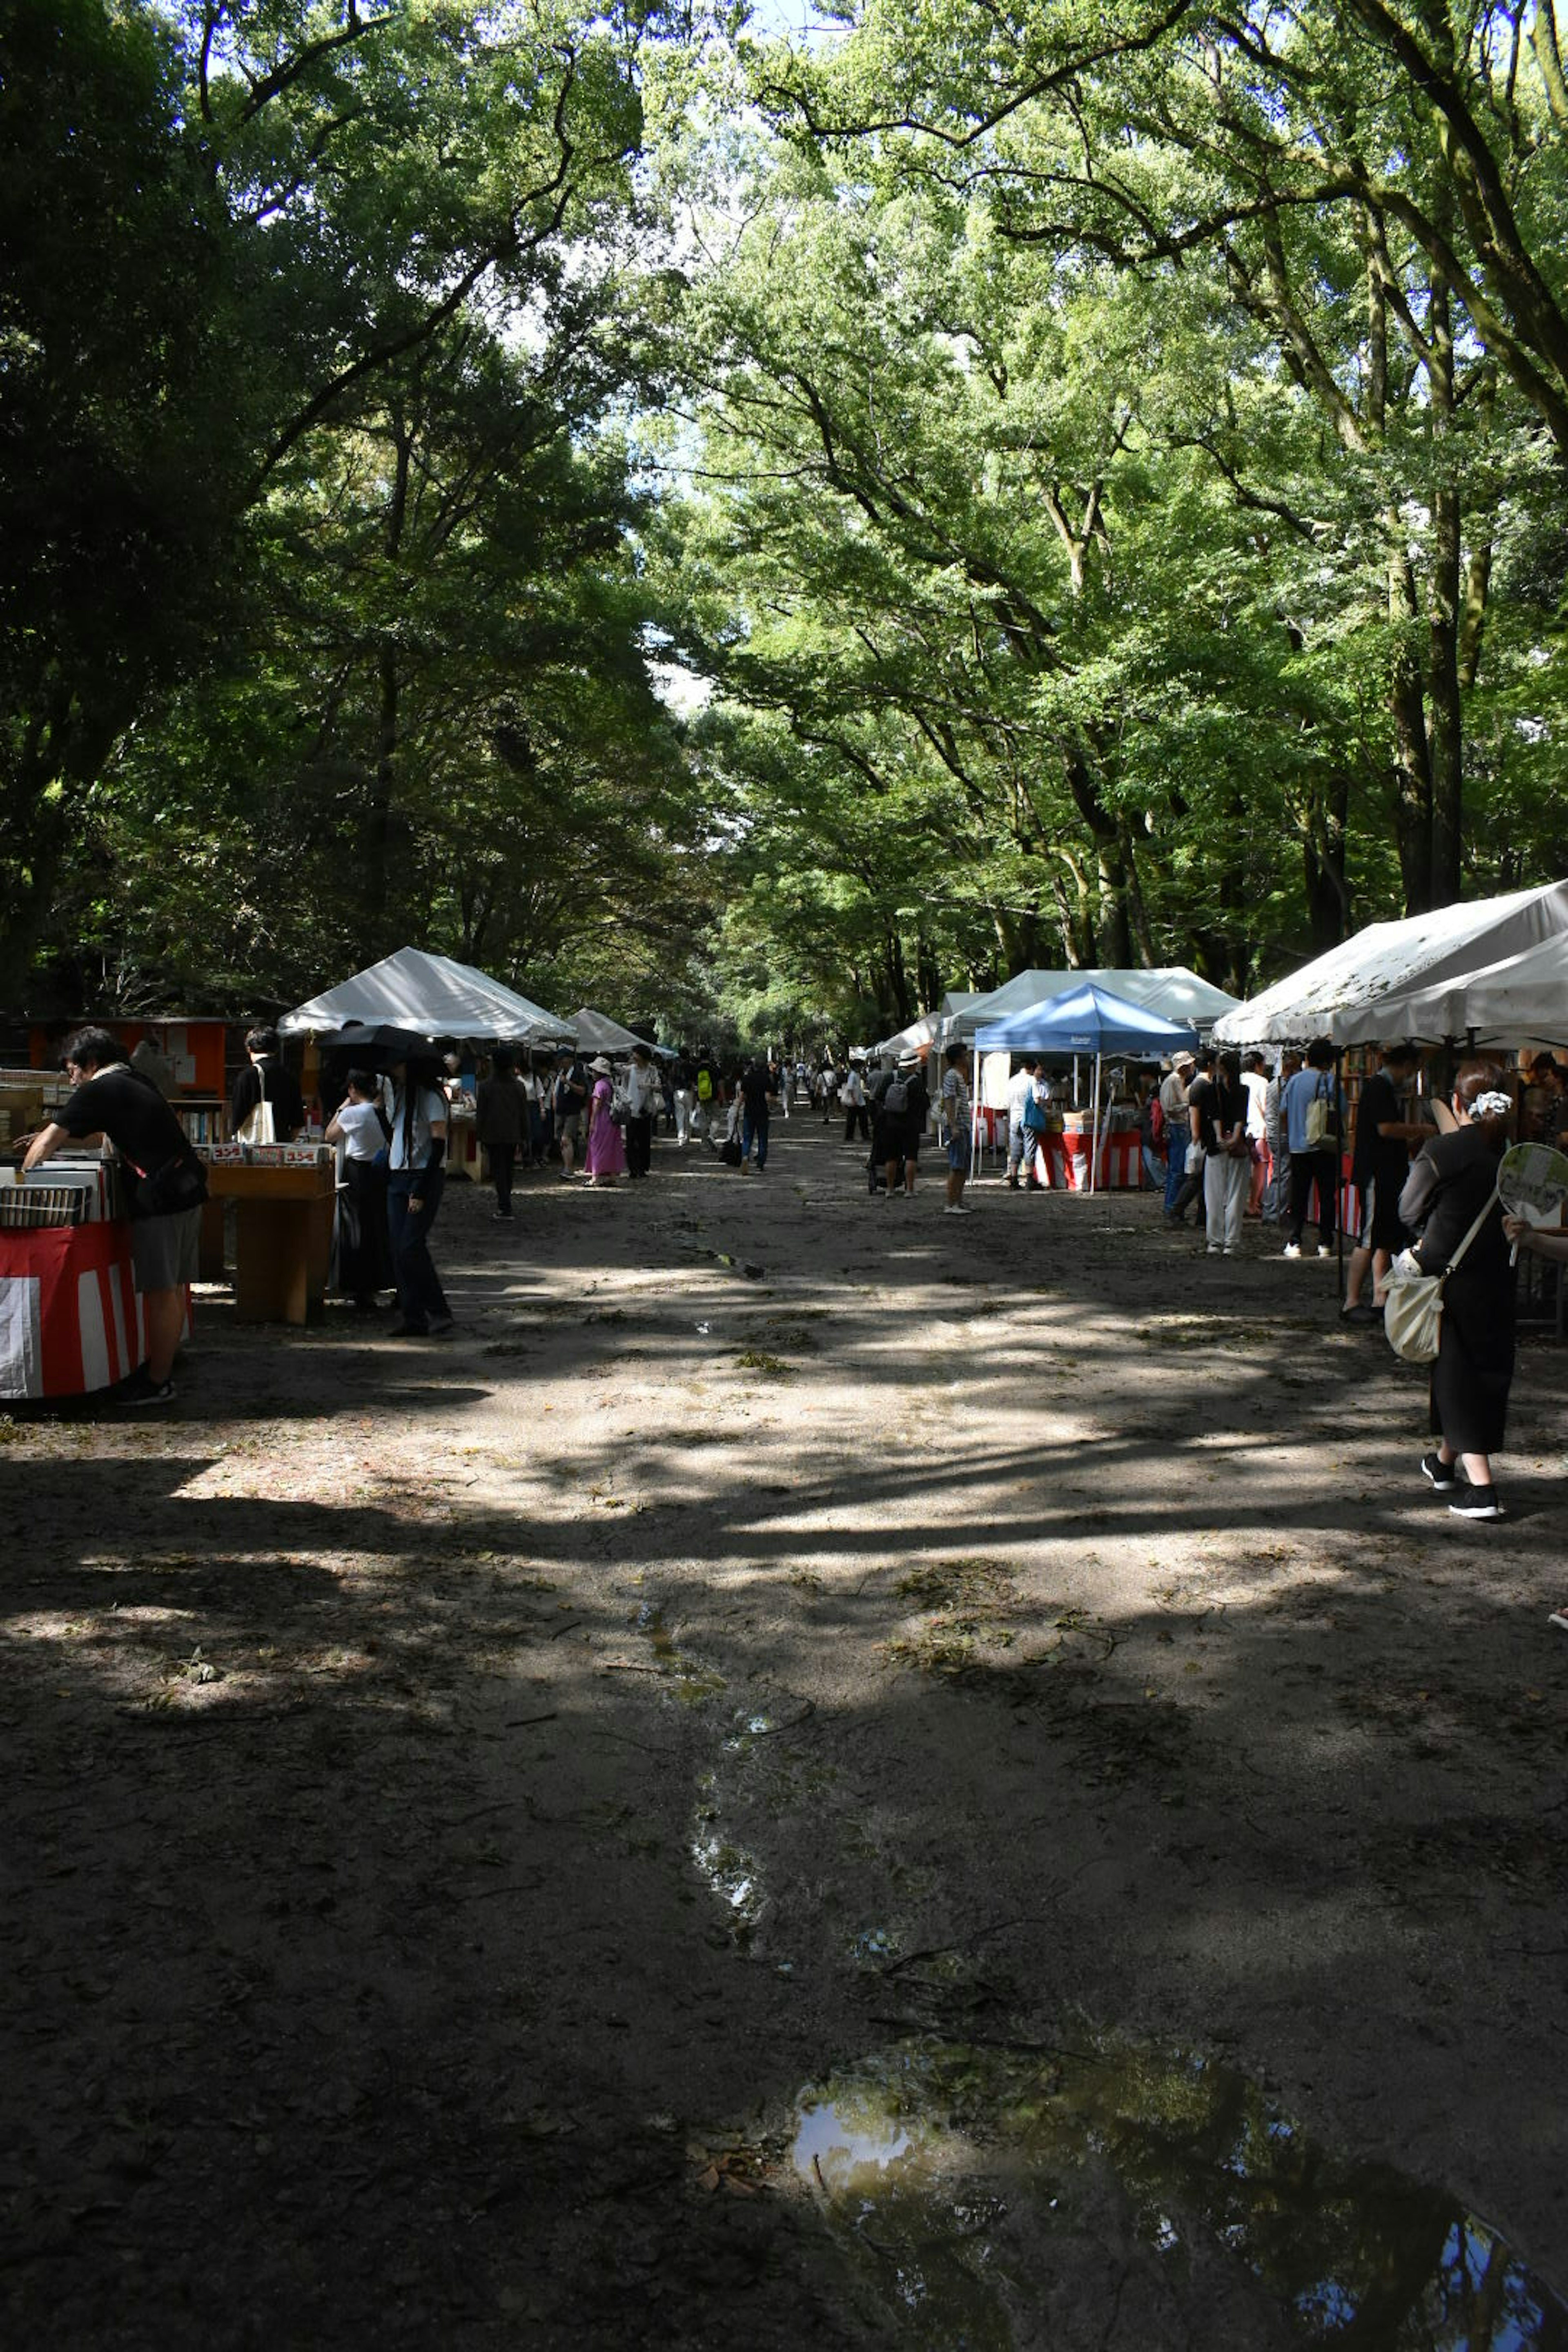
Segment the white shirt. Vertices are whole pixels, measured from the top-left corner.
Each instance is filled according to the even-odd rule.
[[[357,1161],[372,1161],[386,1141],[375,1105],[372,1102],[345,1100],[334,1114],[334,1122],[342,1132],[345,1159]]]
[[[389,1162],[392,1171],[422,1170],[428,1162],[434,1123],[446,1123],[449,1108],[444,1092],[432,1087],[419,1088],[413,1106],[412,1133],[405,1157],[405,1099],[402,1089],[395,1097]]]
[[[629,1113],[633,1117],[642,1117],[649,1110],[660,1093],[654,1071],[634,1060],[629,1066],[625,1082],[624,1092]]]
[[[1269,1083],[1260,1072],[1245,1071],[1241,1074],[1242,1083],[1247,1093],[1248,1102],[1246,1126],[1247,1136],[1256,1139],[1263,1138],[1267,1129],[1266,1099]]]
[[[1014,1074],[1008,1081],[1007,1097],[1007,1114],[1010,1126],[1016,1127],[1022,1124],[1026,1106],[1034,1094],[1034,1080],[1031,1073],[1026,1068]]]

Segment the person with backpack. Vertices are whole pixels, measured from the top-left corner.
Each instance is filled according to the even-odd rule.
[[[881,1086],[877,1098],[881,1128],[881,1160],[889,1202],[900,1195],[913,1197],[921,1141],[930,1112],[930,1097],[918,1052],[904,1055]]]
[[[1290,1163],[1290,1233],[1282,1255],[1299,1260],[1310,1194],[1315,1184],[1318,1192],[1319,1258],[1331,1255],[1338,1223],[1338,1196],[1345,1108],[1343,1096],[1333,1075],[1335,1051],[1328,1039],[1318,1039],[1307,1047],[1306,1065],[1283,1088],[1281,1098]]]

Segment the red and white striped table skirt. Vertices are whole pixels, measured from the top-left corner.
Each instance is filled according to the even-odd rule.
[[[142,1305],[133,1285],[129,1223],[116,1221],[0,1234],[0,1397],[42,1399],[92,1393],[125,1379],[146,1360],[147,1345]]]

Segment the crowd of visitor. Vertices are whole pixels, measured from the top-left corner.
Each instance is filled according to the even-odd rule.
[[[1515,1263],[1520,1253],[1568,1264],[1568,1237],[1508,1216],[1496,1191],[1499,1158],[1522,1134],[1561,1146],[1568,1122],[1566,1075],[1550,1053],[1511,1075],[1473,1059],[1433,1097],[1414,1045],[1390,1040],[1349,1095],[1333,1046],[1318,1040],[1274,1054],[1181,1049],[1163,1066],[1130,1066],[1113,1073],[1105,1129],[1134,1129],[1142,1181],[1160,1193],[1164,1221],[1179,1229],[1198,1210],[1207,1255],[1235,1257],[1248,1221],[1279,1233],[1285,1260],[1342,1254],[1342,1202],[1350,1240],[1341,1318],[1348,1327],[1376,1327],[1396,1276],[1447,1272],[1423,1475],[1458,1515],[1482,1523],[1503,1517],[1491,1465],[1503,1439],[1514,1352]],[[491,1053],[469,1095],[456,1055],[408,1055],[383,1072],[360,1064],[332,1069],[325,1138],[340,1153],[337,1282],[361,1311],[395,1287],[402,1337],[442,1337],[455,1323],[429,1245],[450,1172],[454,1121],[471,1114],[500,1223],[511,1223],[516,1173],[554,1165],[562,1181],[596,1190],[650,1179],[660,1121],[677,1151],[702,1148],[742,1173],[767,1170],[772,1120],[807,1102],[864,1152],[867,1191],[890,1206],[915,1197],[922,1146],[934,1133],[944,1160],[945,1213],[964,1216],[979,1125],[970,1090],[968,1047],[949,1046],[938,1078],[916,1050],[882,1060],[663,1054],[637,1043],[617,1067],[605,1055]],[[29,1167],[92,1127],[121,1141],[133,1165],[166,1163],[165,1177],[192,1159],[153,1072],[129,1064],[108,1032],[87,1030],[66,1049],[76,1092],[28,1153]],[[137,1262],[152,1343],[147,1394],[167,1402],[182,1286],[193,1274],[195,1201],[155,1208],[149,1190],[141,1200]],[[1016,1192],[1061,1187],[1068,1072],[1025,1055],[1006,1078],[1004,1188]],[[252,1029],[229,1104],[233,1133],[250,1143],[289,1142],[305,1127],[306,1104],[272,1030]]]

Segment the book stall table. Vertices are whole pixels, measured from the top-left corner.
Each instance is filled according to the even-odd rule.
[[[1102,1133],[1100,1141],[1100,1160],[1096,1190],[1142,1189],[1143,1181],[1139,1133],[1136,1127]],[[1079,1192],[1089,1190],[1089,1163],[1093,1141],[1092,1127],[1068,1124],[1061,1135],[1050,1140],[1059,1148],[1067,1189]],[[1053,1169],[1052,1183],[1059,1181]]]
[[[235,1203],[235,1286],[238,1320],[302,1324],[321,1311],[330,1266],[335,1194],[334,1160],[331,1148],[315,1146],[246,1146],[232,1144],[215,1148],[206,1160],[210,1204]]]
[[[121,1214],[116,1171],[107,1162],[58,1159],[25,1176],[7,1170],[0,1185],[0,1397],[37,1401],[86,1395],[110,1388],[137,1371],[148,1354],[144,1322],[133,1279],[131,1223]]]

